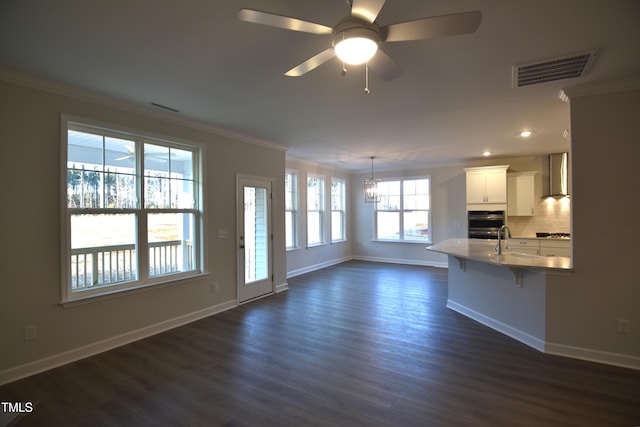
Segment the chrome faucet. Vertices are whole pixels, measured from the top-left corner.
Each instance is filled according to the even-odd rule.
[[[497,255],[502,255],[501,238],[504,230],[504,235],[506,240],[504,249],[508,249],[508,240],[511,236],[511,233],[509,227],[505,225],[502,225],[498,232],[498,242],[495,248]]]

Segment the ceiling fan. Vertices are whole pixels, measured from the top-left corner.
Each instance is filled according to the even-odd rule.
[[[395,42],[427,39],[475,32],[481,23],[482,17],[480,10],[425,18],[383,26],[378,25],[375,21],[386,0],[346,0],[351,7],[351,14],[332,27],[300,19],[249,9],[241,9],[238,13],[238,17],[241,21],[277,27],[290,30],[322,35],[332,35],[332,46],[308,59],[285,73],[286,76],[298,77],[314,69],[336,56],[347,64],[357,65],[364,63],[385,81],[393,80],[403,73],[402,69],[379,47],[382,42]],[[347,72],[343,66],[343,75]]]

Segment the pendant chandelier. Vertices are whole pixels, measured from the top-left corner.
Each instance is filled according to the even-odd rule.
[[[381,181],[380,179],[375,179],[373,175],[373,161],[375,156],[370,157],[371,161],[371,179],[364,179],[364,195],[366,203],[378,203],[380,200],[380,195],[378,185]]]

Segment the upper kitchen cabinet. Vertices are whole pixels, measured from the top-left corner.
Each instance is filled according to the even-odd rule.
[[[507,204],[507,170],[510,165],[501,165],[499,166],[483,167],[465,168],[466,176],[466,189],[467,205]]]
[[[507,190],[508,194],[507,205],[507,212],[509,216],[534,216],[535,192],[535,176],[536,172],[521,172],[519,173],[509,173],[507,176]]]

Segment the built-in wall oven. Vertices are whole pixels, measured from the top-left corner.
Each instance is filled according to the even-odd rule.
[[[468,238],[487,239],[497,239],[498,233],[500,229],[504,224],[505,220],[505,211],[468,211]]]

